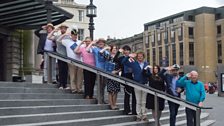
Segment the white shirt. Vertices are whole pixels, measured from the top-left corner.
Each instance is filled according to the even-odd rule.
[[[143,69],[144,65],[144,62],[138,62],[141,69]]]
[[[80,54],[78,54],[74,53],[74,49],[71,49],[71,46],[75,44],[76,42],[77,46],[82,43],[80,42],[82,41],[77,40],[75,43],[72,39],[63,39],[62,42],[62,46],[63,44],[66,48],[67,56],[70,58],[72,58],[79,61],[82,61],[81,58]]]
[[[48,39],[46,39],[45,43],[44,50],[50,51],[54,51],[53,46],[53,41]]]

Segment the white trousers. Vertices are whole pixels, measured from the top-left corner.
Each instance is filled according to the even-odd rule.
[[[49,59],[46,53],[44,53],[44,81],[48,81],[48,65]],[[56,81],[56,59],[54,58],[52,58],[52,69],[51,67],[52,71],[52,81]]]
[[[141,90],[135,89],[136,101],[136,108],[137,116],[141,117],[142,116],[146,116],[147,115],[146,110],[146,99],[147,93],[146,93]]]

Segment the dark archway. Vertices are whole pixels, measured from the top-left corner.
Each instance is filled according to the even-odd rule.
[[[5,36],[1,34],[0,35],[0,81],[5,81],[6,79],[6,74],[7,76],[6,71],[6,67],[7,69],[6,62],[7,50],[6,49],[8,48],[5,48],[7,44],[5,40],[6,40],[6,36]]]

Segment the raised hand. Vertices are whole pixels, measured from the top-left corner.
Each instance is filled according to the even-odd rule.
[[[48,27],[45,25],[40,28],[45,29]]]
[[[105,48],[106,50],[110,50],[112,48],[110,46],[106,46]]]
[[[164,68],[169,71],[173,70],[174,68],[171,66]]]
[[[186,76],[189,78],[191,78],[191,73],[187,73]]]
[[[149,65],[148,65],[143,69],[148,70],[146,69],[151,69],[153,67]]]
[[[138,55],[134,53],[132,53],[128,55],[130,56],[128,57],[134,58]]]
[[[129,62],[134,62],[135,60],[133,58],[129,58]]]
[[[119,52],[123,53],[124,50],[121,48],[120,47]]]
[[[95,40],[90,43],[92,44],[96,44],[98,40]]]

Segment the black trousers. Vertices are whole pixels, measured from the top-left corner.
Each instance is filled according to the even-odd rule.
[[[168,101],[170,114],[170,126],[175,126],[176,121],[176,117],[178,113],[178,109],[180,105],[172,102]]]
[[[85,70],[83,70],[84,78],[84,86],[85,98],[86,96],[93,97],[94,93],[94,89],[96,78],[96,74],[92,72]]]
[[[196,126],[196,111],[194,110],[192,110],[188,108],[186,108],[185,111],[186,111],[187,125],[188,126]]]
[[[67,86],[68,72],[68,64],[66,62],[59,60],[58,61],[59,76],[59,84],[60,82],[59,87],[61,87],[66,88]]]
[[[132,112],[133,115],[137,115],[136,110],[136,98],[134,88],[129,86],[125,85],[124,92],[125,92],[124,101],[124,113],[127,114],[130,112]],[[125,74],[124,77],[131,79],[133,79],[131,72],[130,74]],[[132,97],[132,101],[131,108],[130,107],[130,97]]]

